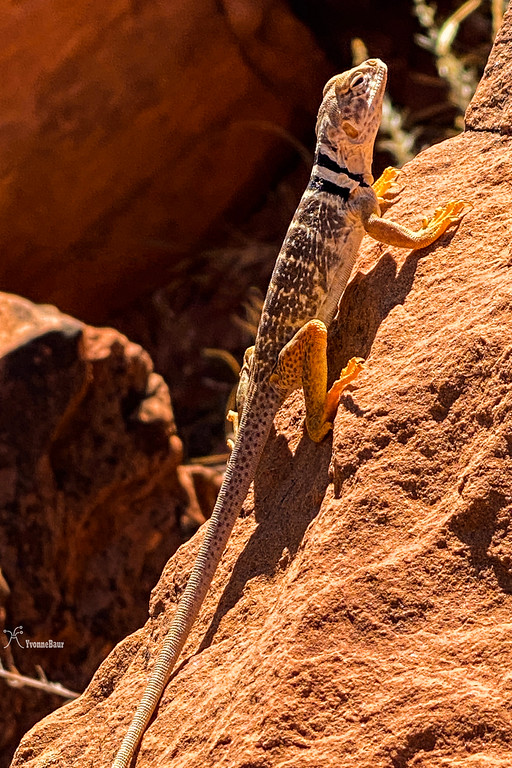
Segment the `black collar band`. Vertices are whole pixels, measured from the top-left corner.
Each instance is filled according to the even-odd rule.
[[[360,184],[360,186],[367,187],[370,185],[364,180],[364,174],[356,174],[351,172],[345,167],[340,166],[337,162],[327,155],[322,152],[319,152],[316,160],[316,164],[338,174],[344,174],[350,179]]]
[[[335,195],[341,198],[344,202],[348,201],[351,191],[349,188],[339,186],[332,182],[315,175],[309,182],[308,189],[310,189],[319,192],[324,192]]]
[[[346,169],[344,169],[334,160],[329,156],[323,153],[319,151],[316,163],[320,166],[339,174],[342,172],[346,173]]]

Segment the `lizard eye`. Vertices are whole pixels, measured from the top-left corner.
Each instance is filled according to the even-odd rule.
[[[364,85],[365,79],[363,74],[359,73],[352,78],[350,85],[350,88],[355,90],[359,89]]]

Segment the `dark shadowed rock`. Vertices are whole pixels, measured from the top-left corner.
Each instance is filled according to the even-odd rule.
[[[151,360],[143,350],[112,329],[88,327],[50,307],[40,307],[12,295],[0,294],[0,565],[5,589],[0,588],[1,630],[23,626],[23,636],[0,654],[5,667],[15,663],[21,673],[36,678],[39,664],[49,678],[79,692],[85,687],[97,665],[121,637],[144,622],[147,597],[170,553],[209,515],[219,479],[212,471],[180,466],[182,445],[177,437],[167,386],[152,370]],[[7,726],[0,730],[0,750],[4,766],[23,732],[43,715],[63,702],[60,698],[28,689],[14,689],[1,680],[0,717]],[[27,642],[47,642],[64,643],[63,648],[27,649]]]

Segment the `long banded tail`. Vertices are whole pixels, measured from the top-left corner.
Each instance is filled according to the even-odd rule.
[[[136,748],[155,710],[201,607],[248,491],[269,433],[278,404],[274,393],[268,392],[264,403],[257,398],[262,407],[255,409],[256,403],[246,404],[245,413],[252,413],[248,422],[243,418],[239,429],[238,438],[227,467],[225,477],[202,543],[184,592],[180,600],[170,628],[167,634],[141,700],[111,768],[128,768]]]

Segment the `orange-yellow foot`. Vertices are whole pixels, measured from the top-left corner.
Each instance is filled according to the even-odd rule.
[[[339,378],[335,381],[327,394],[326,403],[326,416],[329,421],[332,421],[336,413],[338,406],[340,397],[345,388],[356,379],[359,374],[364,367],[364,359],[359,357],[355,357],[350,359],[346,366],[342,370]]]
[[[237,411],[229,410],[226,416],[226,420],[232,423],[233,427],[233,439],[229,438],[226,440],[229,450],[232,451],[234,447],[236,441],[238,430],[238,426],[239,416]]]
[[[378,202],[382,212],[395,202],[400,194],[401,190],[396,183],[398,177],[401,172],[399,169],[392,167],[387,167],[378,179],[374,182],[372,186],[377,196]]]
[[[325,404],[321,420],[317,420],[314,414],[306,418],[306,423],[309,435],[316,442],[320,442],[333,427],[333,422],[339,403],[340,396],[347,386],[356,379],[360,372],[364,367],[364,360],[358,357],[356,358],[351,358],[343,370],[341,371],[340,376],[334,383],[326,395]]]
[[[423,218],[421,227],[422,231],[427,229],[435,233],[436,239],[444,233],[448,227],[461,221],[464,215],[471,210],[472,205],[465,201],[454,201],[449,201],[449,202],[443,206],[437,208],[434,212],[433,216]]]

